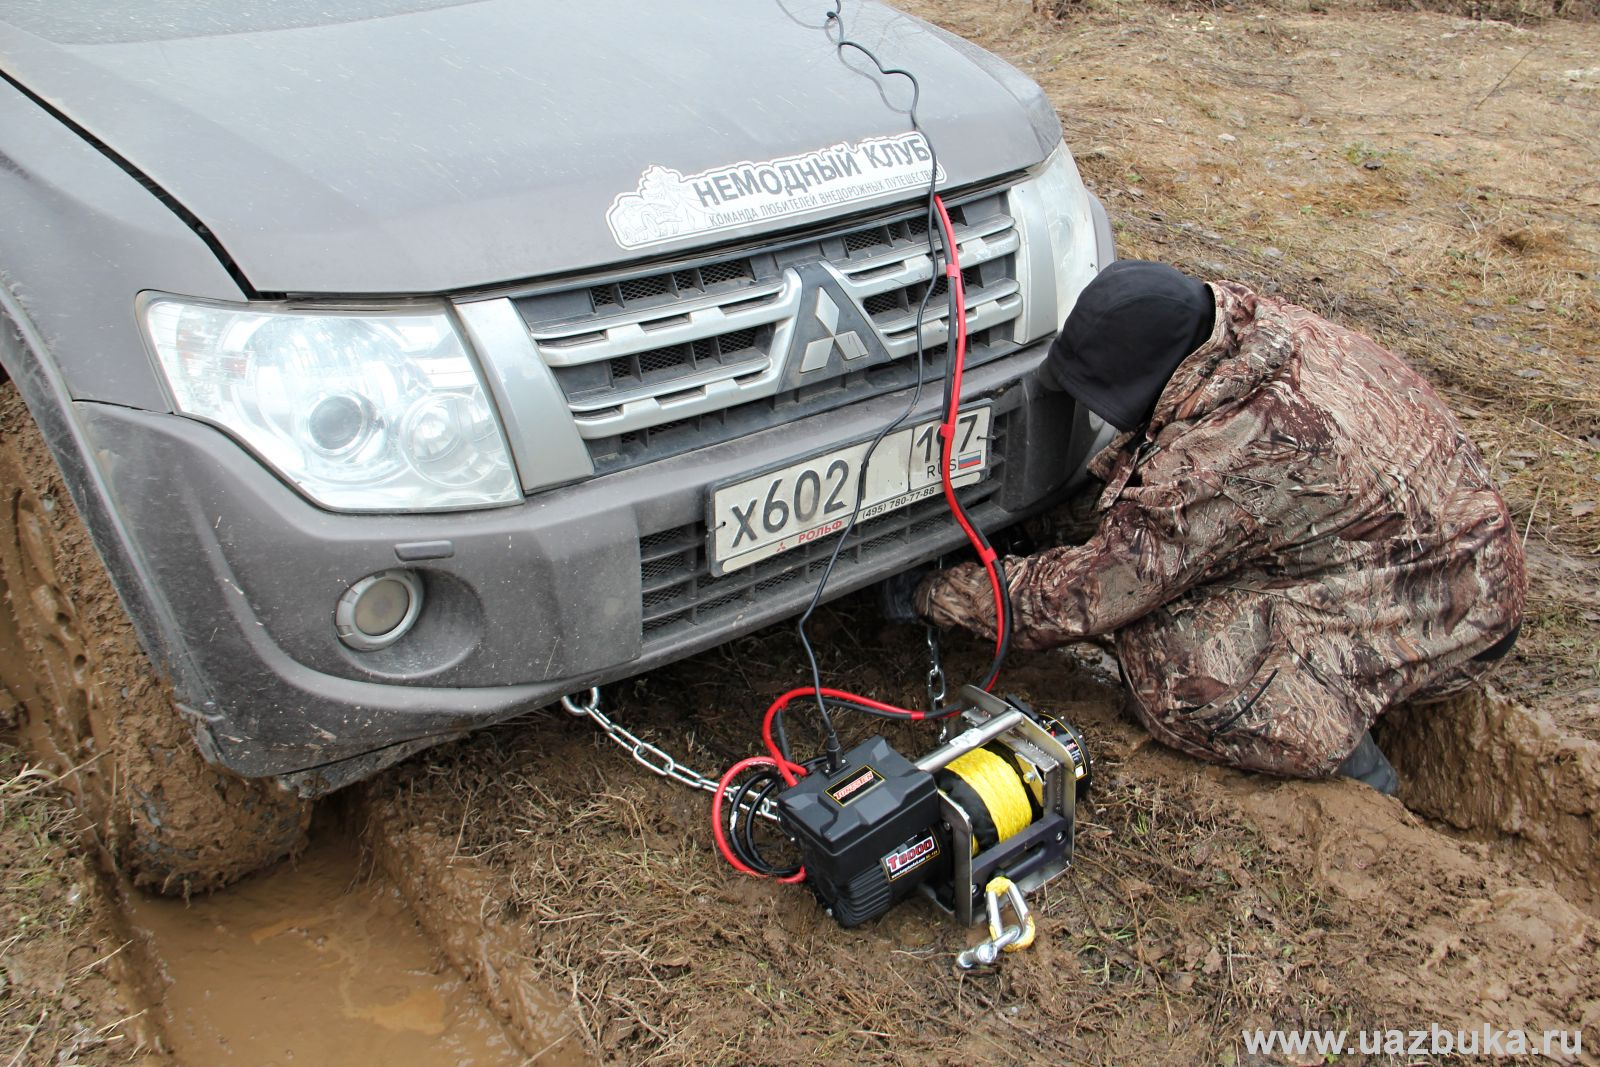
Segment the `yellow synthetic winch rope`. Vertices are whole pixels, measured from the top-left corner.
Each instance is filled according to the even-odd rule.
[[[988,750],[979,748],[963,754],[950,762],[946,767],[973,789],[987,809],[995,825],[998,841],[1004,841],[1025,829],[1033,818],[1026,790],[1015,768],[1003,758]]]

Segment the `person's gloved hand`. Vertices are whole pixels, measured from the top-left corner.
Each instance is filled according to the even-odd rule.
[[[893,576],[879,583],[877,587],[879,610],[887,621],[898,623],[913,623],[921,621],[914,602],[914,594],[921,581],[935,569],[925,564]]]

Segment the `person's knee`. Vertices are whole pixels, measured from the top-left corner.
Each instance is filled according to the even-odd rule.
[[[1252,713],[1220,728],[1200,709],[1166,709],[1154,713],[1132,701],[1136,714],[1156,738],[1167,745],[1215,763],[1244,770],[1298,778],[1324,778],[1333,775],[1366,734],[1369,725],[1364,715],[1353,715],[1350,710],[1331,702],[1277,703],[1251,708]]]

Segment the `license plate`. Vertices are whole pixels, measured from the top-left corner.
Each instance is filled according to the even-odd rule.
[[[721,575],[843,531],[856,504],[861,468],[870,445],[870,439],[750,478],[713,488],[710,503],[709,565],[712,575]],[[873,453],[866,477],[858,524],[941,492],[939,421],[934,420],[887,435]],[[951,462],[953,485],[962,486],[980,482],[989,470],[990,406],[966,408],[958,417]]]

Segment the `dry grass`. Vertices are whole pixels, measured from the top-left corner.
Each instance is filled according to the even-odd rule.
[[[1593,20],[1600,12],[1600,7],[1592,0],[1377,0],[1375,6],[1381,9],[1400,11],[1424,11],[1450,14],[1475,19],[1504,21],[1519,24],[1559,18]]]
[[[0,744],[0,1064],[123,1064],[143,1051],[103,967],[118,947],[97,932],[91,870],[82,858],[76,816],[51,774],[25,764],[11,746]]]
[[[1244,1026],[1339,1026],[1380,1018],[1338,969],[1360,938],[1305,881],[1304,870],[1271,853],[1241,816],[1189,780],[1151,773],[1142,734],[1107,711],[1112,695],[1083,674],[1070,683],[1096,736],[1096,795],[1080,821],[1081,850],[1075,876],[1050,885],[1035,902],[1046,919],[1039,943],[990,974],[958,975],[950,964],[968,936],[922,904],[905,905],[863,930],[842,932],[799,890],[731,876],[707,845],[705,797],[639,773],[589,726],[560,716],[486,734],[413,763],[373,791],[393,817],[435,827],[461,863],[482,864],[496,890],[485,904],[523,935],[519,946],[536,981],[571,990],[579,1030],[602,1061],[680,1063],[815,1062],[818,1052],[878,1062],[1012,1062],[1022,1049],[1049,1062],[1118,1063],[1184,1055],[1191,1062],[1221,1062]],[[611,696],[610,712],[708,771],[749,750],[755,696],[800,670],[797,642],[787,630],[767,630],[734,649],[654,674]],[[847,599],[831,621],[861,638],[831,666],[831,676],[884,697],[915,685],[919,635],[897,628],[877,633],[869,605]],[[1047,674],[1015,673],[1012,690],[1044,699],[1064,683],[1059,663]],[[952,650],[952,669],[974,671],[984,650],[966,642]],[[933,743],[927,728],[899,739],[907,752]],[[735,659],[762,677],[753,687],[723,665]],[[873,728],[847,719],[851,738]],[[1130,754],[1145,764],[1128,772]]]
[[[1124,720],[1092,651],[1015,657],[1004,690],[1038,707],[1050,707],[1084,730],[1094,760],[1094,802],[1080,811],[1073,871],[1031,901],[1042,917],[1040,940],[990,973],[955,974],[953,954],[977,937],[912,901],[858,930],[840,931],[803,890],[733,875],[709,845],[706,796],[649,775],[587,723],[554,711],[496,728],[391,771],[367,793],[385,842],[409,841],[413,856],[447,857],[458,886],[446,925],[487,928],[508,965],[537,986],[569,991],[579,1034],[602,1063],[812,1063],[824,1056],[876,1063],[1234,1063],[1241,1030],[1360,1029],[1482,1014],[1477,982],[1487,964],[1523,1000],[1499,1006],[1522,1019],[1580,1018],[1594,970],[1585,938],[1600,933],[1571,919],[1573,945],[1547,958],[1524,951],[1529,933],[1483,917],[1502,907],[1573,910],[1485,846],[1462,845],[1421,825],[1395,803],[1352,785],[1278,783],[1207,767],[1156,746],[1140,728]],[[704,772],[750,753],[764,702],[803,674],[799,646],[790,628],[776,628],[606,691],[607,713]],[[828,607],[817,634],[826,676],[842,686],[889,700],[916,697],[922,635],[914,627],[883,627],[864,596],[846,598]],[[974,677],[987,661],[983,641],[951,639],[945,660],[954,678]],[[902,752],[933,747],[932,727],[911,725],[890,733]],[[815,727],[798,711],[790,724],[797,749],[815,752]],[[879,725],[847,717],[847,744]]]
[[[1347,11],[1355,6],[1378,11],[1441,13],[1473,19],[1498,21],[1521,25],[1555,19],[1592,20],[1600,16],[1600,4],[1595,0],[1368,0],[1363,4],[1341,3],[1334,5],[1319,0],[1163,0],[1171,6],[1196,10],[1298,12],[1321,13],[1333,5]],[[1100,6],[1115,6],[1115,0],[1030,0],[1033,13],[1055,20],[1072,19]]]

